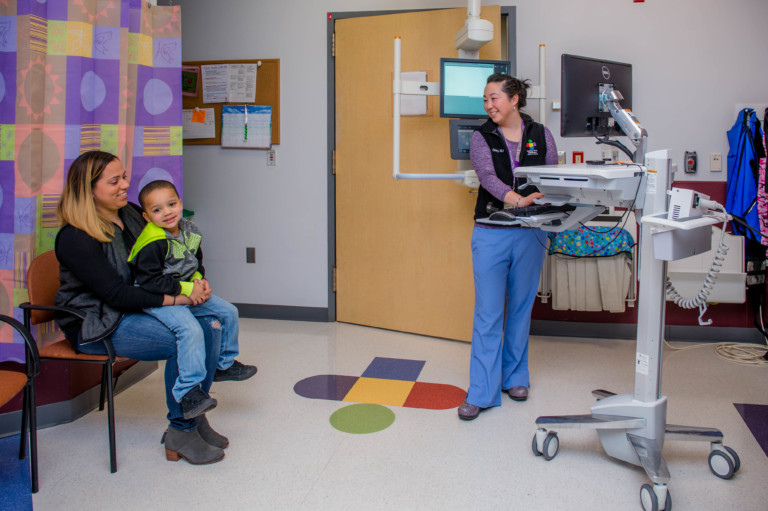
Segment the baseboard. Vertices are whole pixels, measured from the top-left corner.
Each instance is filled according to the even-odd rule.
[[[100,395],[100,384],[69,400],[40,406],[37,407],[37,422],[38,430],[62,424],[71,422],[98,408]],[[148,362],[136,363],[124,371],[118,379],[114,391],[116,395],[138,382],[153,372],[158,368],[158,362],[154,361]],[[0,414],[0,438],[20,433],[21,410]]]
[[[670,325],[665,327],[667,340],[674,341],[707,342],[739,342],[746,343],[765,344],[766,340],[759,331],[755,328],[720,327],[706,326],[686,326]]]
[[[295,321],[326,322],[334,320],[329,317],[329,309],[317,307],[305,307],[251,304],[243,304],[235,303],[241,317],[245,318],[258,319],[291,320]]]
[[[633,323],[601,323],[543,320],[532,320],[530,334],[546,336],[567,336],[592,338],[635,339],[637,326]],[[664,328],[666,341],[719,342],[739,342],[763,344],[765,340],[757,329],[747,328],[704,326],[687,326],[669,325]],[[235,303],[241,318],[318,322],[335,321],[335,318],[329,318],[329,308],[323,308]]]
[[[636,339],[637,324],[593,323],[568,321],[532,320],[530,332],[534,335],[563,337],[561,336],[619,339]],[[713,342],[737,342],[765,344],[765,340],[758,330],[753,328],[720,327],[712,326],[690,326],[668,325],[665,329],[665,340],[670,341]]]

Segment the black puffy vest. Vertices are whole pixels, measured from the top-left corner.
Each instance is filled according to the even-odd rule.
[[[511,160],[506,142],[498,130],[498,126],[489,119],[478,130],[484,138],[491,151],[495,171],[497,176],[501,181],[517,190],[525,181],[514,177]],[[546,138],[544,126],[536,122],[529,116],[521,113],[524,125],[522,137],[519,166],[545,165],[546,160]],[[475,209],[474,219],[485,218],[489,216],[488,205],[495,209],[501,209],[505,206],[502,201],[495,198],[487,190],[480,186]]]

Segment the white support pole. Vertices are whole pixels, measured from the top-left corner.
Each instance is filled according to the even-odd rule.
[[[546,125],[546,51],[545,44],[539,44],[539,84],[531,86],[526,98],[530,100],[539,99],[539,117],[538,121],[543,125]]]
[[[396,180],[399,174],[400,160],[400,110],[401,104],[400,100],[401,94],[401,40],[400,36],[395,36],[394,41],[394,57],[393,102],[393,178]]]
[[[658,259],[654,256],[652,235],[655,227],[641,220],[639,228],[639,278],[641,285],[638,301],[637,326],[637,345],[636,354],[634,400],[645,402],[654,402],[660,398],[663,340],[664,334],[666,262]],[[647,170],[649,182],[646,189],[644,204],[638,218],[667,211],[669,180],[671,169],[671,154],[668,149],[649,153]]]
[[[468,0],[468,18],[479,18],[481,13],[481,0]]]
[[[545,44],[539,44],[539,86],[540,90],[539,103],[539,123],[546,126],[546,53]]]

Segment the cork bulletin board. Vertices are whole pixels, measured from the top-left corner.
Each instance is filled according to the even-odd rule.
[[[183,62],[182,66],[197,66],[221,64],[255,64],[262,63],[258,67],[256,85],[256,97],[254,105],[270,106],[272,109],[271,144],[280,144],[280,84],[279,59],[249,59],[247,60],[226,60]],[[202,139],[185,139],[182,144],[189,145],[221,145],[222,105],[242,105],[242,103],[203,103],[202,87],[199,83],[197,96],[183,95],[183,109],[205,108],[214,109],[215,119],[215,137]]]

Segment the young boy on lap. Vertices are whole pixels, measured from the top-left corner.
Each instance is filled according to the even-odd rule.
[[[257,371],[257,367],[245,365],[234,359],[238,352],[238,311],[233,305],[213,294],[204,276],[203,257],[201,247],[202,236],[196,225],[182,217],[183,207],[175,186],[169,181],[158,180],[149,183],[140,191],[139,200],[147,224],[134,245],[128,260],[134,268],[137,284],[148,291],[175,296],[185,295],[192,301],[192,305],[175,305],[146,309],[145,312],[155,317],[175,333],[178,353],[179,375],[173,388],[173,397],[180,403],[185,420],[201,415],[215,407],[217,402],[201,389],[200,384],[205,377],[205,352],[203,335],[195,316],[213,316],[221,320],[222,346],[213,381],[241,381],[252,377]]]

